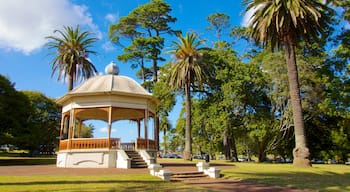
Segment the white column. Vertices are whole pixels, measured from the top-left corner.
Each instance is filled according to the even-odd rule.
[[[108,148],[111,148],[111,136],[112,120],[112,106],[109,107],[108,118]]]
[[[137,118],[138,132],[138,138],[142,137],[141,136],[141,122],[140,121],[142,120],[138,119]]]
[[[68,134],[68,138],[70,139],[74,138],[75,124],[75,113],[74,109],[75,108],[71,109],[70,114],[70,120]]]
[[[145,109],[145,113],[144,124],[144,132],[145,136],[144,134],[145,139],[148,139],[148,117],[149,113],[148,115],[148,109]]]

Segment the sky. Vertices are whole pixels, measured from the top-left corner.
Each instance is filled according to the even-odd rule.
[[[90,55],[90,59],[100,73],[104,73],[104,69],[106,65],[113,61],[117,64],[120,69],[120,75],[128,76],[140,82],[135,76],[136,70],[131,69],[129,64],[123,64],[115,59],[121,52],[121,48],[110,43],[108,36],[108,31],[109,25],[117,22],[119,18],[125,16],[139,5],[149,2],[148,0],[30,0],[0,0],[0,74],[6,76],[14,83],[17,90],[32,90],[42,92],[47,96],[53,98],[58,98],[67,93],[67,84],[61,81],[57,81],[57,75],[52,73],[52,56],[44,45],[47,41],[46,37],[53,34],[54,29],[62,30],[63,26],[75,26],[78,24],[84,30],[90,30],[100,40],[94,44],[93,50],[97,52],[97,55]],[[207,40],[207,43],[213,42],[215,38],[214,33],[207,31],[208,24],[206,18],[209,15],[217,12],[224,13],[230,16],[230,21],[232,26],[240,26],[247,23],[247,17],[245,17],[243,12],[244,8],[241,4],[241,1],[233,0],[166,0],[172,9],[171,16],[177,18],[176,23],[170,25],[173,28],[183,32],[194,31],[198,33],[200,38]],[[181,97],[178,97],[178,103],[170,116],[171,123],[175,126],[181,104]],[[95,127],[95,136],[106,131],[104,127]],[[123,131],[115,129],[116,134],[122,134]],[[136,134],[134,130],[126,134]],[[169,41],[167,41],[165,46],[170,46]]]

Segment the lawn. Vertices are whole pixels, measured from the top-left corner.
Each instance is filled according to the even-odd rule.
[[[106,191],[110,192],[117,191],[123,191],[127,192],[132,191],[168,191],[166,192],[179,191],[187,192],[194,191],[209,191],[189,185],[186,185],[182,183],[177,183],[163,182],[160,178],[152,176],[149,174],[129,174],[123,175],[119,174],[111,175],[104,175],[68,176],[57,176],[53,175],[47,176],[2,176],[0,171],[0,191],[13,192],[27,192],[48,191],[61,192],[94,191]],[[2,154],[0,156],[0,166],[19,165],[55,164],[56,159],[51,157],[47,158],[39,157],[20,157],[16,155]]]
[[[235,163],[236,167],[235,169],[223,171],[223,175],[227,178],[238,178],[251,181],[282,186],[289,186],[296,187],[302,189],[309,189],[321,191],[332,191],[337,192],[346,191],[350,191],[350,166],[346,165],[337,165],[321,164],[315,165],[311,168],[296,168],[289,164],[269,164],[247,163]]]
[[[95,191],[106,191],[110,192],[117,191],[123,191],[127,192],[132,191],[165,191],[169,192],[176,191],[205,191],[205,190],[181,183],[175,183],[165,182],[158,178],[147,174],[129,174],[125,175],[117,175],[93,176],[95,175],[87,176],[12,176],[0,176],[0,191],[13,192],[50,191],[60,192]]]
[[[19,165],[38,165],[55,164],[56,162],[56,157],[54,156],[50,156],[32,157],[22,157],[21,154],[23,153],[2,153],[1,151],[0,156],[0,166]],[[1,172],[0,174],[1,176]]]
[[[28,192],[35,191],[110,191],[108,192],[118,191],[206,191],[205,190],[181,183],[165,182],[158,178],[147,174],[132,174],[122,175],[118,174],[112,175],[62,176],[53,175],[47,176],[1,176],[0,172],[0,191]],[[232,169],[221,171],[224,178],[237,178],[248,181],[283,186],[290,186],[302,189],[310,189],[320,191],[329,191],[333,192],[350,191],[350,166],[346,165],[315,165],[311,168],[296,168],[289,164],[246,163],[234,163],[222,161],[211,161],[212,164],[230,164],[234,165]],[[22,162],[20,161],[26,161],[26,164],[36,164],[54,162],[53,158],[38,158],[0,157],[0,163],[11,164],[10,161],[15,161],[14,165]],[[190,163],[195,164],[198,160],[191,162],[180,159],[159,159],[158,163]]]

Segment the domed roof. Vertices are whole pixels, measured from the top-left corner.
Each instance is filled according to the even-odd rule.
[[[124,76],[120,76],[109,74],[107,75],[101,75],[90,78],[86,81],[68,93],[72,95],[74,94],[85,93],[96,93],[115,92],[119,92],[129,94],[134,94],[151,96],[152,95],[148,92],[139,84],[134,80],[128,77]]]
[[[156,104],[157,106],[158,100],[155,98],[137,82],[129,77],[117,75],[119,71],[118,67],[112,62],[105,69],[107,75],[98,75],[90,78],[75,88],[71,91],[56,100],[57,103],[64,106],[69,105],[69,102],[81,103],[79,105],[92,107],[102,105],[119,105],[128,106],[132,103],[136,103],[132,107],[139,106],[140,103],[146,103],[150,102]],[[116,101],[114,96],[119,97]],[[123,101],[123,104],[119,103]]]

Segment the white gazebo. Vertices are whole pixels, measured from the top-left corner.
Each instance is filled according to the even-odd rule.
[[[156,161],[156,144],[154,140],[149,139],[150,119],[155,119],[156,109],[158,102],[154,97],[135,81],[127,76],[118,76],[119,68],[112,62],[105,68],[106,74],[92,77],[65,95],[56,100],[62,107],[62,115],[60,135],[59,150],[57,154],[57,167],[78,167],[109,168],[114,167],[121,168],[144,167]],[[112,123],[119,120],[130,120],[136,122],[138,133],[134,142],[123,143],[122,138],[112,138],[111,133]],[[108,125],[108,137],[104,138],[81,138],[80,134],[82,123],[87,120],[100,120],[105,121]],[[126,131],[130,127],[121,127]],[[143,130],[143,135],[140,134]]]

